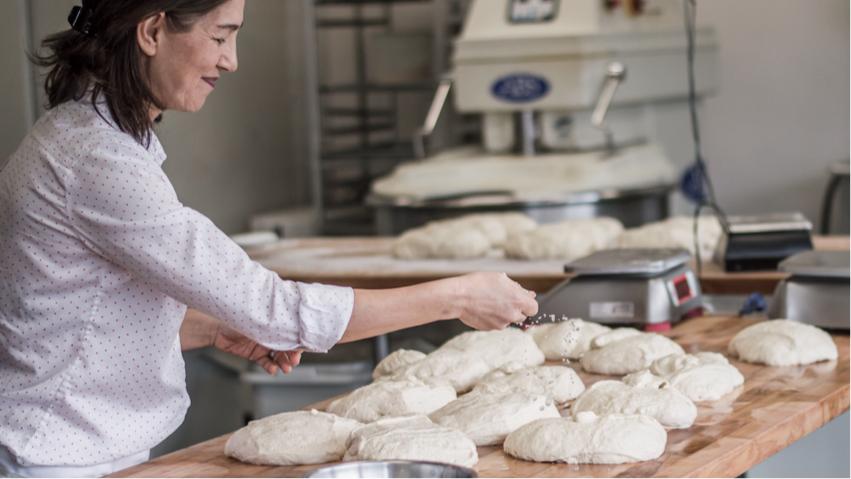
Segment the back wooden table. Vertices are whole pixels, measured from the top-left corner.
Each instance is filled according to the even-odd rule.
[[[732,361],[745,376],[745,385],[719,401],[699,406],[699,414],[694,426],[685,430],[670,430],[665,454],[655,461],[612,466],[596,465],[573,465],[527,462],[507,456],[500,447],[479,447],[479,463],[474,467],[482,477],[559,477],[582,476],[602,477],[625,476],[653,477],[718,476],[736,477],[849,409],[849,339],[847,334],[837,334],[833,336],[839,351],[839,360],[800,367],[768,367]],[[228,436],[222,436],[150,461],[117,473],[112,477],[288,477],[301,476],[321,466],[275,467],[250,465],[225,457],[223,449]],[[738,331],[758,320],[719,316],[692,319],[679,324],[666,334],[683,346],[690,353],[701,351],[725,352],[729,341]],[[579,372],[586,386],[605,377]],[[328,401],[313,405],[320,410]]]

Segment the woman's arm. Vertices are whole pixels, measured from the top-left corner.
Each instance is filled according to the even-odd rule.
[[[350,342],[436,321],[456,318],[476,329],[501,329],[512,323],[520,322],[538,313],[534,292],[526,290],[503,273],[475,273],[401,288],[378,290],[355,289],[354,307],[351,318],[340,342]]]
[[[211,346],[213,342],[220,323],[217,319],[193,309],[189,308],[187,310],[179,332],[182,351],[186,351]]]
[[[299,364],[301,356],[301,351],[274,351],[258,343],[213,317],[196,310],[188,308],[179,332],[181,345],[183,351],[211,346],[228,353],[256,362],[270,374],[276,374],[279,369],[286,374]]]

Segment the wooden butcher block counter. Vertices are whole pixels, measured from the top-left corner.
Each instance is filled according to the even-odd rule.
[[[699,404],[699,413],[695,424],[690,429],[669,431],[666,452],[658,460],[624,465],[573,465],[529,462],[506,456],[500,447],[480,447],[476,471],[483,477],[511,477],[628,476],[651,477],[719,476],[736,477],[849,409],[849,339],[847,334],[833,335],[839,351],[839,360],[800,367],[768,367],[732,361],[745,376],[745,384],[719,401]],[[301,476],[320,466],[278,467],[249,465],[226,457],[222,452],[228,436],[222,436],[153,460],[118,473],[114,477],[224,477],[228,476],[279,477]],[[677,325],[666,334],[683,346],[687,352],[709,351],[724,352],[730,339],[739,331],[758,320],[719,316],[692,319]],[[579,372],[586,386],[605,377]],[[313,406],[321,410],[330,401],[324,401]]]
[[[503,271],[525,287],[540,292],[545,292],[567,277],[563,270],[565,262],[560,260],[514,260],[497,257],[463,260],[402,260],[392,257],[391,250],[394,237],[358,237],[354,238],[313,238],[285,240],[252,250],[248,253],[259,262],[284,278],[307,282],[317,282],[365,288],[382,288],[404,286],[430,280],[479,271]],[[788,275],[775,271],[763,271],[739,273],[728,273],[713,263],[704,263],[700,279],[705,294],[745,294],[755,292],[772,293],[777,283]],[[814,237],[815,248],[822,250],[849,250],[849,237],[845,236]]]

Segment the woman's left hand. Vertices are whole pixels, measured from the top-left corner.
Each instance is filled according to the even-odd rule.
[[[212,346],[224,352],[248,359],[255,362],[265,369],[268,373],[274,375],[279,369],[286,374],[299,364],[302,351],[278,351],[272,350],[260,344],[239,332],[221,323],[212,341]]]

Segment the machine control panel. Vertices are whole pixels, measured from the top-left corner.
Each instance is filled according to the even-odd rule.
[[[540,23],[552,21],[556,16],[558,8],[558,0],[510,0],[508,15],[510,23]]]

